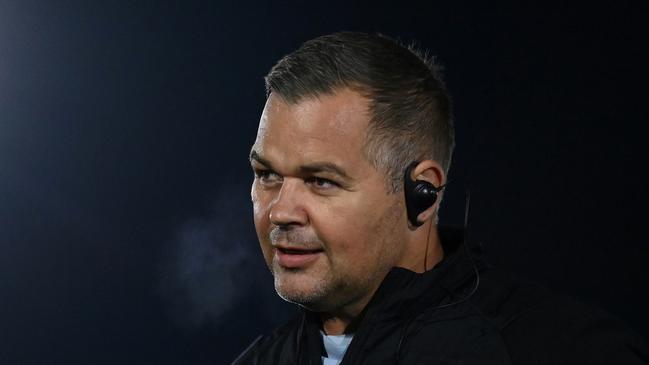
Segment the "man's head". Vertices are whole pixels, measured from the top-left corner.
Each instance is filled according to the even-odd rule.
[[[454,130],[452,121],[451,100],[440,77],[440,67],[412,47],[406,48],[386,36],[352,32],[343,32],[324,36],[306,42],[299,49],[280,60],[266,76],[267,95],[274,93],[280,95],[287,103],[296,104],[304,99],[333,94],[343,88],[349,88],[370,99],[370,123],[362,150],[372,165],[386,173],[389,190],[396,192],[403,188],[403,170],[412,161],[428,159],[437,161],[447,174],[450,166],[454,144]]]
[[[251,163],[256,174],[251,193],[253,203],[256,229],[265,258],[274,276],[276,290],[283,298],[316,311],[331,312],[366,302],[393,266],[410,267],[417,254],[415,236],[422,238],[407,222],[403,194],[396,194],[403,189],[403,172],[412,160],[424,161],[415,170],[415,177],[426,179],[438,186],[444,182],[453,147],[453,130],[450,118],[450,101],[437,77],[435,68],[411,51],[384,37],[355,33],[341,33],[315,39],[306,43],[298,50],[282,59],[267,76],[268,99],[261,118],[257,138],[251,152]],[[421,216],[431,220],[436,208],[432,207]]]

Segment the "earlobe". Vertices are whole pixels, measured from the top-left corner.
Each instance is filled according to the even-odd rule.
[[[431,206],[427,209],[418,215],[417,220],[422,224],[429,220],[432,216],[436,208],[436,202]]]

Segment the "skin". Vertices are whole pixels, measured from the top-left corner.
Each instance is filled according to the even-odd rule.
[[[443,254],[434,221],[438,202],[418,216],[425,224],[418,228],[411,226],[407,220],[403,193],[389,194],[386,185],[387,176],[369,163],[361,150],[369,122],[369,100],[349,89],[342,89],[333,94],[305,99],[295,104],[286,103],[280,96],[271,92],[261,116],[257,137],[251,151],[251,164],[256,175],[251,190],[256,231],[265,260],[274,277],[275,289],[282,298],[322,314],[323,330],[328,334],[342,334],[367,304],[390,269],[397,266],[420,272],[428,270],[443,258]],[[426,180],[438,186],[445,182],[444,172],[437,162],[425,159],[414,169],[413,178]],[[302,265],[287,265],[279,258],[286,249],[310,250],[312,260]]]

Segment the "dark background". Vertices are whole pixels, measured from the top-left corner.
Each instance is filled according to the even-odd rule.
[[[647,11],[629,2],[533,7],[487,3],[475,6],[433,2],[381,4],[375,3],[181,2],[0,1],[0,362],[4,364],[226,364],[254,338],[285,319],[294,309],[274,296],[271,279],[258,252],[248,194],[252,176],[246,159],[265,99],[263,77],[276,60],[312,37],[340,30],[379,31],[407,42],[415,40],[446,66],[446,80],[455,100],[457,147],[441,218],[443,223],[462,224],[465,188],[472,191],[469,231],[472,241],[481,242],[492,262],[615,314],[641,335],[649,336],[649,251],[646,238],[648,193],[647,94]]]

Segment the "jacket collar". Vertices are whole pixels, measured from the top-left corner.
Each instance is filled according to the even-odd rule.
[[[392,322],[407,322],[423,311],[445,306],[470,295],[476,281],[477,265],[464,241],[464,233],[462,229],[449,227],[438,227],[441,242],[444,252],[444,258],[435,267],[423,273],[417,273],[404,268],[396,267],[391,269],[366,307],[361,314],[362,318],[347,353],[353,357],[353,349],[362,348],[364,339],[370,334],[377,323]],[[325,352],[319,332],[321,323],[319,315],[305,310],[304,325],[302,329],[305,333],[300,346],[302,354],[310,358],[310,362],[315,362],[316,358],[313,354],[318,354],[317,361],[321,361],[319,356]],[[475,250],[473,254],[479,254],[479,250]]]
[[[474,288],[471,284],[475,282],[477,268],[468,247],[465,246],[463,229],[451,227],[439,227],[440,240],[444,251],[444,258],[434,268],[422,273],[417,273],[404,268],[395,267],[388,273],[366,308],[364,322],[371,315],[373,321],[387,321],[404,319],[425,309],[447,304],[460,299]]]

